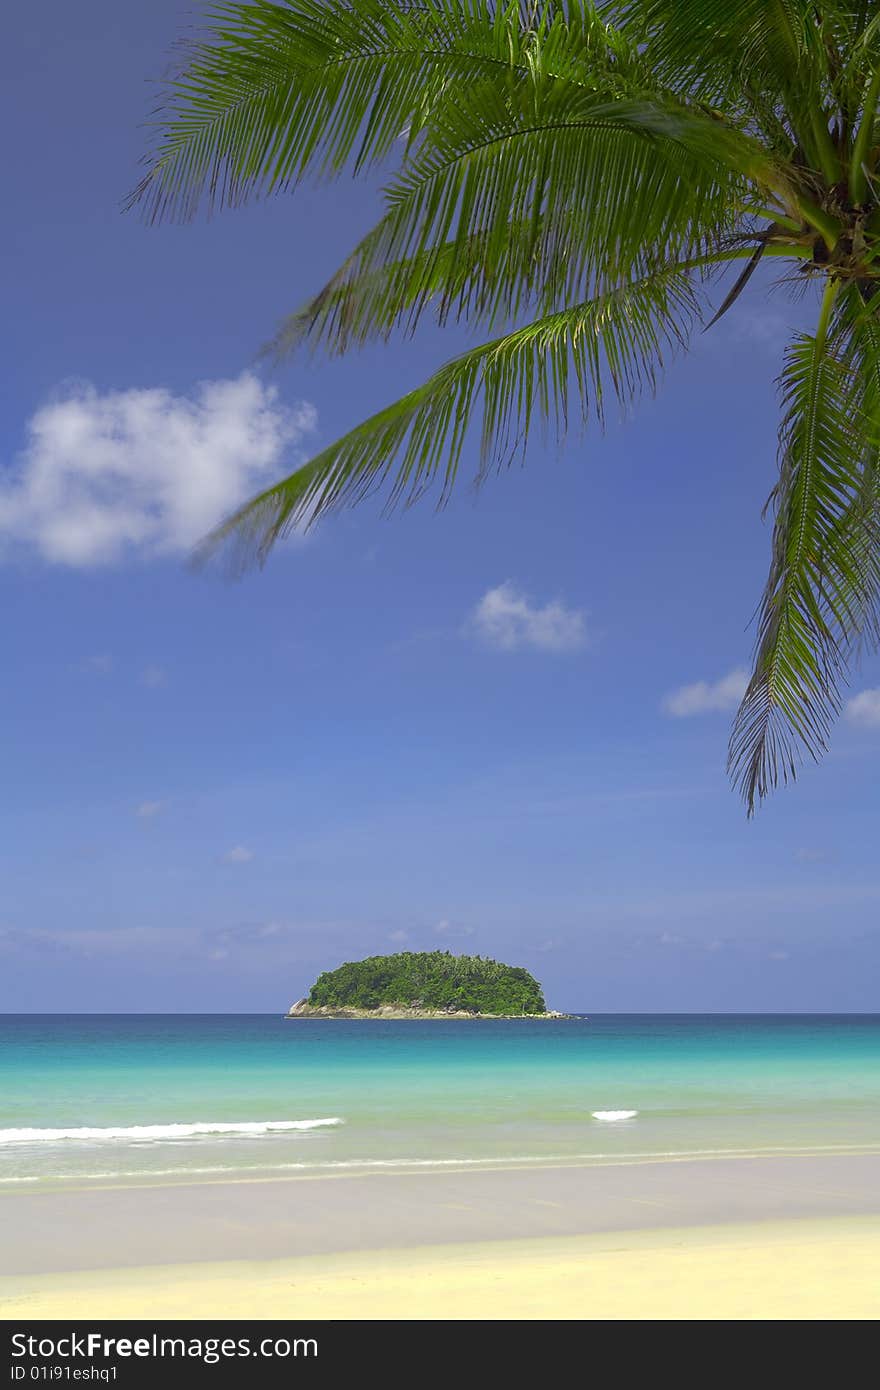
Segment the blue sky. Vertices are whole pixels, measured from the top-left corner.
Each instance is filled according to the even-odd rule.
[[[189,543],[237,498],[417,381],[467,340],[455,330],[365,351],[341,362],[295,360],[275,374],[253,368],[255,353],[281,316],[319,286],[378,210],[376,187],[348,181],[182,227],[149,228],[118,211],[145,143],[144,121],[172,42],[191,21],[189,0],[157,0],[147,6],[52,1],[9,20],[4,121],[16,132],[2,235],[5,282],[0,550],[5,601],[2,699],[4,824],[0,845],[0,1008],[7,1010],[279,1010],[304,991],[319,970],[371,952],[442,947],[495,955],[533,968],[556,1006],[588,1010],[876,1010],[880,951],[875,805],[880,752],[880,665],[872,658],[856,674],[830,756],[748,822],[723,773],[728,724],[767,562],[769,536],[759,512],[775,475],[776,375],[786,328],[805,314],[781,297],[745,301],[668,372],[659,398],[558,452],[535,445],[529,463],[435,514],[430,504],[389,518],[372,502],[277,550],[266,570],[237,583],[185,567]],[[88,475],[110,461],[112,490]]]

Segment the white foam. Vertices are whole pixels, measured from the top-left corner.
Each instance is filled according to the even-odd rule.
[[[116,1141],[140,1142],[177,1141],[203,1136],[234,1136],[259,1137],[268,1134],[307,1130],[344,1124],[344,1120],[338,1117],[296,1120],[275,1120],[240,1122],[205,1121],[186,1124],[181,1123],[107,1127],[38,1128],[12,1128],[0,1130],[0,1145],[55,1143],[72,1140],[93,1142]]]
[[[600,1111],[592,1112],[592,1118],[602,1121],[613,1122],[635,1118],[638,1114],[637,1110],[604,1110]]]

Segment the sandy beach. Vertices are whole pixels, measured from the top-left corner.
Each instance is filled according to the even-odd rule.
[[[872,1319],[880,1315],[880,1218],[662,1230],[605,1236],[422,1247],[407,1251],[356,1252],[332,1257],[167,1266],[85,1275],[31,1276],[13,1282],[3,1301],[3,1318],[112,1318],[495,1319]]]
[[[0,1263],[0,1308],[3,1318],[102,1317],[534,1318],[637,1319],[873,1318],[880,1314],[880,1154],[810,1155],[578,1167],[364,1174],[327,1178],[30,1193],[4,1198],[0,1206],[5,1238]]]

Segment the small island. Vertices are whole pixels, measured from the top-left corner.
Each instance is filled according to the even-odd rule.
[[[359,962],[349,962],[320,975],[307,996],[291,1006],[286,1018],[379,1019],[464,1019],[563,1018],[568,1016],[546,1008],[541,986],[527,970],[479,956],[457,956],[448,951],[408,952],[369,957]]]

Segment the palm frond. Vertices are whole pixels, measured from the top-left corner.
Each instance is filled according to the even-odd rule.
[[[767,148],[803,167],[806,161],[833,185],[843,175],[843,162],[849,161],[852,201],[861,202],[865,192],[860,168],[872,139],[878,88],[874,81],[880,65],[880,16],[873,14],[874,4],[842,0],[720,0],[623,0],[619,27],[633,41],[640,34],[643,55],[662,84],[706,104],[759,136]],[[848,133],[860,127],[861,142],[849,160]],[[620,17],[621,5],[611,4],[607,12]]]
[[[237,205],[255,194],[289,188],[310,171],[319,177],[333,175],[350,163],[357,171],[416,141],[438,102],[448,101],[488,76],[503,83],[517,77],[588,85],[648,76],[636,50],[600,20],[593,6],[580,0],[548,0],[529,6],[527,18],[518,3],[483,4],[470,0],[352,0],[334,4],[324,0],[253,0],[249,3],[222,3],[210,12],[208,35],[190,46],[180,72],[167,86],[156,116],[155,150],[147,160],[147,171],[128,201],[141,204],[151,218],[192,216],[202,199],[219,206]]]
[[[850,539],[855,505],[862,491],[863,459],[874,441],[875,423],[865,412],[864,395],[847,359],[847,343],[832,313],[840,282],[829,281],[816,334],[798,336],[788,350],[781,382],[784,413],[780,449],[780,478],[774,495],[775,519],[771,568],[760,611],[754,671],[732,731],[729,764],[732,777],[742,791],[750,813],[777,783],[795,777],[800,755],[818,757],[824,749],[830,725],[840,705],[839,683],[847,665],[842,637],[857,622],[855,600],[863,585]]]
[[[823,750],[848,665],[860,643],[880,638],[880,100],[880,17],[877,0],[433,0],[222,0],[165,94],[145,175],[130,199],[154,219],[191,216],[200,204],[231,205],[315,179],[387,165],[382,217],[321,291],[283,323],[270,349],[278,356],[302,342],[335,352],[417,326],[425,313],[463,320],[492,340],[458,357],[245,506],[210,538],[205,553],[229,539],[261,561],[284,532],[384,486],[390,503],[413,500],[433,487],[442,503],[471,452],[476,483],[524,449],[536,420],[564,432],[570,415],[602,414],[608,389],[624,400],[652,382],[667,350],[683,344],[700,313],[699,286],[728,261],[746,262],[715,317],[734,303],[764,255],[798,261],[797,283],[826,282],[819,327],[790,345],[781,379],[783,411],[770,573],[759,611],[754,671],[731,737],[730,770],[751,811],[768,790]]]
[[[530,109],[531,92],[515,104],[493,87],[490,91],[476,90],[435,116],[429,137],[387,187],[383,234],[378,253],[388,258],[409,255],[454,237],[464,243],[474,234],[485,234],[484,260],[491,268],[504,253],[510,221],[531,222],[535,228],[535,249],[539,249],[541,231],[563,207],[569,210],[571,232],[579,232],[584,246],[576,262],[584,286],[590,277],[616,279],[631,266],[665,246],[670,257],[712,231],[728,227],[738,196],[745,197],[748,178],[775,177],[761,150],[735,132],[726,131],[705,118],[649,100],[614,100],[556,86]]]
[[[535,417],[554,425],[559,438],[566,432],[574,399],[581,421],[592,412],[603,419],[606,381],[622,401],[653,385],[666,353],[684,344],[700,309],[689,273],[674,265],[648,278],[538,320],[454,358],[423,384],[353,429],[290,476],[257,496],[207,539],[205,556],[231,538],[237,543],[239,562],[264,561],[277,540],[295,526],[311,526],[320,515],[356,501],[385,484],[390,504],[414,501],[433,485],[439,485],[439,504],[446,500],[455,481],[477,405],[482,405],[474,482],[481,483],[493,468],[502,468],[526,448]]]
[[[623,0],[622,31],[634,39],[639,34],[647,61],[663,82],[710,106],[743,114],[773,113],[788,129],[789,140],[796,144],[809,109],[807,104],[827,66],[818,6],[811,0]]]
[[[842,293],[836,328],[842,362],[850,375],[857,416],[862,423],[857,485],[833,537],[832,552],[847,554],[849,562],[846,568],[825,566],[836,582],[832,590],[833,602],[829,607],[830,618],[839,630],[841,647],[847,660],[859,655],[863,648],[880,645],[880,324],[877,317],[880,299],[876,292],[863,296],[855,286],[847,286]]]
[[[387,339],[396,328],[412,335],[427,307],[434,305],[439,324],[453,318],[472,318],[491,326],[497,319],[517,316],[536,291],[535,265],[539,257],[548,264],[548,277],[541,280],[540,302],[553,309],[571,300],[572,262],[565,249],[573,243],[564,213],[545,229],[525,222],[511,223],[503,253],[490,268],[484,255],[488,237],[483,231],[463,240],[452,239],[401,260],[387,260],[376,251],[385,227],[373,228],[322,289],[301,308],[285,318],[263,352],[278,362],[301,344],[325,347],[334,355],[374,338]]]
[[[387,213],[314,300],[283,325],[272,346],[279,353],[306,336],[337,351],[405,324],[411,331],[429,303],[437,303],[440,322],[451,316],[471,318],[489,330],[525,312],[546,314],[617,284],[627,275],[639,278],[670,259],[692,258],[721,248],[733,230],[755,152],[749,142],[691,113],[640,101],[597,102],[595,95],[558,84],[540,98],[476,87],[433,121],[429,139],[387,188]]]

